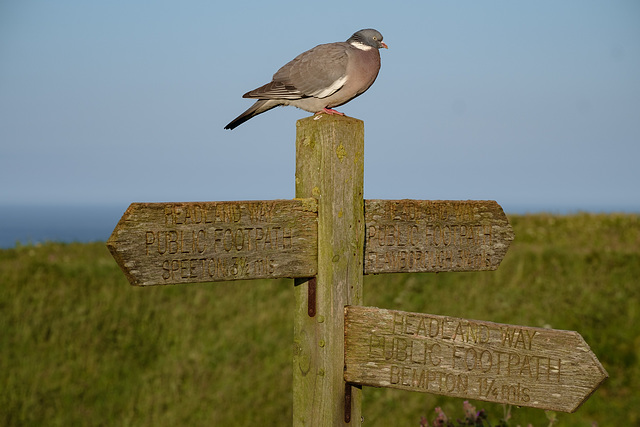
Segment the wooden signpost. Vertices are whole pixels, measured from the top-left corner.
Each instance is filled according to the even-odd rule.
[[[296,200],[168,203],[134,203],[128,208],[106,244],[131,284],[139,286],[287,277],[295,278],[295,296],[293,370],[293,425],[361,425],[361,386],[388,387],[570,412],[575,410],[608,376],[578,332],[551,330],[363,307],[363,274],[496,270],[515,236],[501,207],[494,201],[363,200],[364,123],[349,117],[318,115],[297,122],[296,155]]]

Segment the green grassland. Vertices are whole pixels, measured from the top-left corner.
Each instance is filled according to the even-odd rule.
[[[103,243],[81,244],[47,244],[0,250],[0,424],[8,426],[289,426],[292,418],[292,280],[272,280],[142,288],[130,287]],[[516,237],[500,268],[494,272],[384,275],[365,277],[365,305],[514,324],[580,331],[611,376],[575,414],[558,414],[560,426],[640,426],[640,217],[635,215],[598,215],[580,214],[566,216],[538,215],[510,216]],[[437,405],[454,417],[462,417],[462,400],[427,394],[365,387],[363,394],[364,426],[418,426],[421,414],[432,418]],[[547,426],[545,411],[513,407],[511,425]],[[504,406],[475,401],[474,406],[486,409],[495,421],[503,412]]]

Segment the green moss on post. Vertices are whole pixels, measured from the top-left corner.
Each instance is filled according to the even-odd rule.
[[[322,114],[297,121],[296,156],[296,198],[313,197],[318,200],[318,272],[316,278],[316,304],[314,317],[309,316],[309,281],[297,280],[295,289],[296,305],[294,328],[293,383],[293,426],[335,426],[340,425],[361,426],[361,390],[355,387],[348,390],[344,381],[344,305],[362,305],[364,225],[364,205],[363,196],[364,122],[352,118]],[[351,394],[350,422],[345,421],[345,390]]]

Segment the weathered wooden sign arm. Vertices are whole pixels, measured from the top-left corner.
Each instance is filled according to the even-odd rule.
[[[237,280],[243,279],[311,277],[317,272],[317,203],[315,199],[250,201],[166,203],[135,203],[130,205],[107,242],[107,246],[132,285],[140,286]]]
[[[365,200],[365,210],[366,236],[364,254],[365,274],[409,272],[480,271],[497,269],[514,237],[514,233],[501,207],[494,201],[459,201],[401,200]]]
[[[345,379],[356,384],[393,388],[567,412],[574,412],[600,385],[609,376],[578,332],[519,326],[433,315],[354,306],[345,308]]]

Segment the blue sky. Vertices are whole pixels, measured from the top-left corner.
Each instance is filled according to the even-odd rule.
[[[344,40],[361,28],[378,28],[390,49],[381,52],[383,65],[377,81],[368,92],[339,110],[365,121],[365,198],[494,199],[508,211],[629,210],[640,212],[640,3],[636,0],[501,1],[313,2],[111,1],[107,2],[22,0],[0,2],[0,204],[127,205],[132,202],[269,199],[294,197],[295,121],[309,114],[291,107],[274,109],[229,132],[222,127],[252,103],[240,95],[267,82],[278,68],[298,54],[318,44]]]

